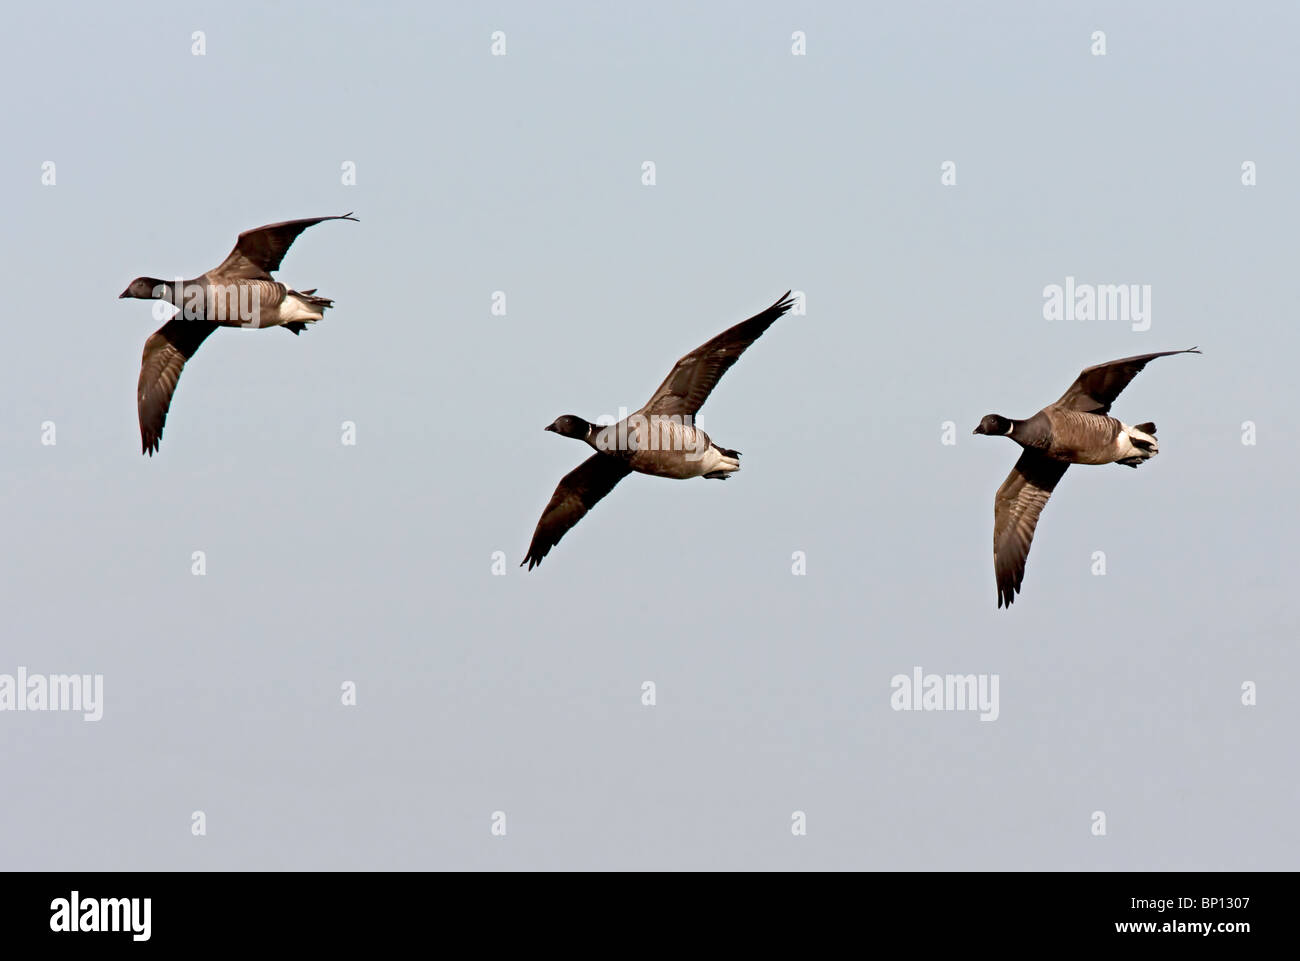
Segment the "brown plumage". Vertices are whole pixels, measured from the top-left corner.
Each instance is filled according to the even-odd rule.
[[[1145,423],[1132,427],[1108,415],[1112,403],[1147,363],[1156,358],[1181,353],[1200,353],[1197,348],[1128,357],[1084,369],[1059,400],[1021,422],[994,414],[987,415],[973,433],[1009,437],[1025,449],[995,496],[994,563],[999,608],[1011,606],[1022,585],[1026,563],[1040,513],[1070,464],[1097,464],[1118,463],[1134,468],[1158,453],[1155,424]]]
[[[756,315],[728,329],[679,359],[668,375],[641,410],[644,414],[679,415],[696,415],[721,378],[739,358],[775,321],[792,307],[794,302],[788,290],[775,304]]]
[[[995,496],[994,556],[999,607],[1009,607],[1022,584],[1026,560],[1041,511],[1069,465],[1031,450],[1025,450]]]
[[[739,468],[739,452],[715,446],[705,432],[694,425],[693,419],[723,375],[755,340],[795,304],[788,292],[771,307],[734,326],[679,359],[661,385],[641,409],[615,425],[599,428],[574,414],[560,417],[545,429],[586,443],[597,452],[561,480],[540,518],[522,565],[533,569],[577,522],[626,475],[635,472],[677,479],[702,476],[722,480]]]
[[[218,325],[196,320],[185,320],[178,317],[171,320],[148,338],[144,347],[138,385],[138,412],[143,451],[151,453],[157,450],[172,397],[184,365],[207,337],[216,329]]]
[[[296,237],[307,228],[329,219],[357,220],[350,214],[302,219],[251,229],[240,234],[233,250],[219,266],[190,281],[168,282],[148,277],[135,278],[119,298],[160,299],[180,308],[180,312],[146,340],[136,394],[143,452],[151,455],[158,450],[170,403],[184,365],[216,327],[258,327],[281,326],[296,335],[321,317],[333,301],[315,296],[315,289],[295,291],[271,277]]]
[[[634,470],[627,461],[602,453],[595,453],[562,479],[545,508],[536,528],[527,555],[521,565],[527,562],[529,570],[540,564],[552,548],[596,503],[613,490],[616,484]]]
[[[234,248],[224,261],[208,275],[234,279],[271,279],[272,272],[278,270],[284,256],[299,234],[310,227],[328,220],[341,219],[357,221],[350,211],[348,214],[285,221],[248,230],[240,234]]]

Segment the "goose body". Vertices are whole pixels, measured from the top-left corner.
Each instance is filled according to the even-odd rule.
[[[313,323],[322,319],[324,310],[332,306],[332,300],[311,296],[315,291],[299,292],[278,281],[268,280],[231,280],[213,272],[176,283],[143,278],[148,294],[135,294],[130,287],[120,296],[162,300],[178,308],[180,319],[209,322],[216,326],[255,328]]]
[[[1041,452],[1044,456],[1069,464],[1098,465],[1119,462],[1135,457],[1145,459],[1159,452],[1155,436],[1107,415],[1058,408],[1052,405],[1025,421],[1012,421],[1012,432],[1007,435],[1023,447]]]
[[[738,456],[715,445],[706,432],[690,423],[688,418],[659,417],[638,413],[610,426],[593,426],[588,443],[597,451],[625,460],[633,471],[650,475],[674,479],[704,477],[717,472],[729,473],[739,470]]]
[[[1010,607],[1021,587],[1028,554],[1041,511],[1070,464],[1092,465],[1117,464],[1135,468],[1159,453],[1154,422],[1133,426],[1108,415],[1112,403],[1133,378],[1153,359],[1180,353],[1200,353],[1197,348],[1129,357],[1086,368],[1059,400],[1022,421],[995,414],[986,415],[972,433],[1008,437],[1023,448],[1023,453],[995,496],[994,561],[999,607]]]
[[[788,293],[769,308],[727,330],[680,359],[644,407],[613,425],[595,425],[575,415],[562,415],[544,429],[585,443],[596,452],[561,480],[538,522],[527,553],[520,566],[537,567],[560,539],[625,476],[634,472],[671,479],[707,478],[724,480],[740,469],[739,452],[717,446],[705,431],[695,425],[694,417],[722,376],[760,335],[795,304]]]

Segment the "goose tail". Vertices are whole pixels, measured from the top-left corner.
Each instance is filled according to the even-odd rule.
[[[1155,434],[1156,428],[1154,423],[1147,422],[1136,426],[1124,426],[1120,436],[1121,456],[1116,463],[1135,468],[1160,452]]]
[[[333,307],[333,300],[315,295],[316,288],[303,291],[291,291],[290,293],[305,304],[322,309]]]
[[[1158,444],[1156,436],[1156,424],[1148,422],[1131,427],[1128,432],[1133,446],[1141,450],[1147,451],[1152,455],[1158,452]]]
[[[711,452],[715,455],[714,469],[703,475],[706,479],[726,479],[733,473],[740,470],[740,452],[734,450],[721,448],[714,445]]]

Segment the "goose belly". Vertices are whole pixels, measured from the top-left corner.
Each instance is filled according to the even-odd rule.
[[[1099,450],[1075,451],[1071,462],[1086,465],[1099,465],[1112,463],[1125,455],[1118,452],[1120,448],[1118,442]]]
[[[711,455],[716,450],[705,432],[679,419],[650,417],[644,418],[632,425],[629,437],[635,438],[635,448],[630,454],[629,459],[633,469],[643,473],[672,478],[683,479],[700,476],[717,468]]]
[[[1080,412],[1068,412],[1063,416],[1059,415],[1053,426],[1053,441],[1049,455],[1056,459],[1070,463],[1089,465],[1098,465],[1111,463],[1127,455],[1120,453],[1125,439],[1124,426],[1120,421],[1105,415]]]
[[[211,282],[187,283],[183,289],[183,296],[177,305],[185,319],[203,320],[225,326],[240,327],[274,326],[285,321],[279,318],[281,306],[285,299],[286,287],[274,281],[240,281],[228,283]]]

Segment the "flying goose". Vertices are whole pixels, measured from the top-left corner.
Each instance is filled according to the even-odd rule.
[[[720,379],[747,348],[796,303],[788,291],[775,305],[732,327],[680,358],[648,402],[639,410],[616,424],[599,427],[575,415],[562,415],[544,430],[585,442],[597,452],[562,479],[541,516],[523,564],[531,571],[575,524],[623,478],[633,471],[673,479],[700,477],[724,480],[739,468],[740,452],[716,446],[705,432],[694,425],[694,418]]]
[[[1107,415],[1113,401],[1150,360],[1169,355],[1201,352],[1195,348],[1146,354],[1120,359],[1086,368],[1060,399],[1026,420],[1014,420],[995,414],[986,415],[972,433],[1009,437],[1025,450],[995,496],[994,559],[999,608],[1011,605],[1022,584],[1026,560],[1040,512],[1070,464],[1120,464],[1135,468],[1158,453],[1156,427],[1152,422],[1131,426]]]
[[[271,278],[293,242],[306,228],[330,219],[357,220],[350,214],[293,220],[254,228],[240,234],[233,250],[219,266],[190,281],[170,282],[150,277],[137,277],[118,298],[156,299],[168,302],[181,309],[145,342],[137,391],[138,410],[143,452],[151,455],[158,450],[171,399],[184,365],[217,327],[282,327],[297,335],[310,324],[322,319],[324,310],[334,305],[330,299],[314,296],[315,288],[299,292]]]

